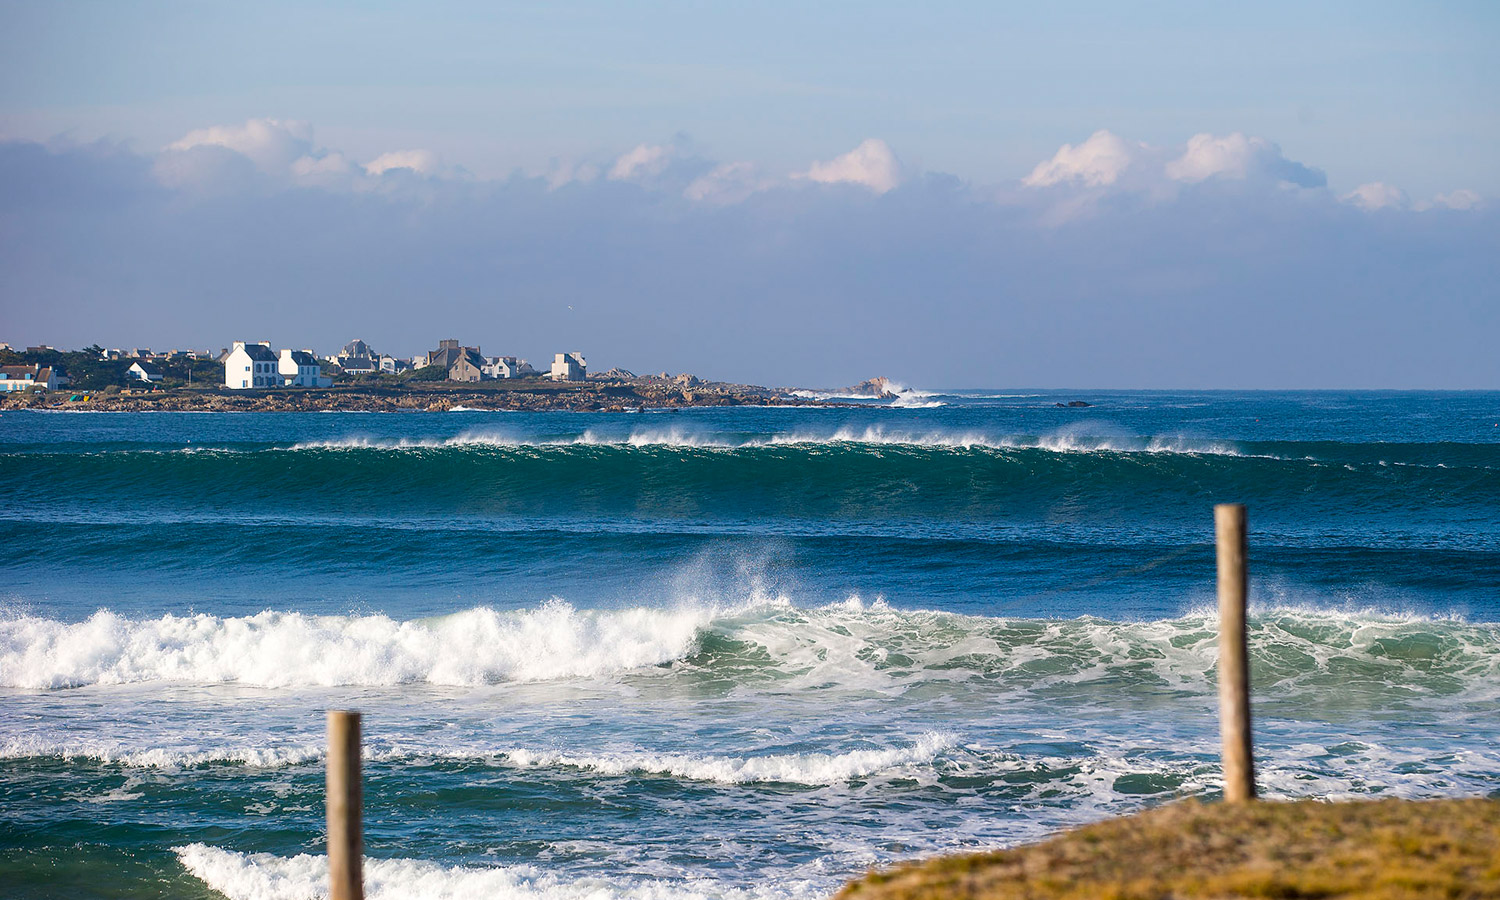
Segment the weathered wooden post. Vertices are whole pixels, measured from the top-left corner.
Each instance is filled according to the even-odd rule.
[[[1218,669],[1224,796],[1226,802],[1239,803],[1255,799],[1251,725],[1249,702],[1249,680],[1246,626],[1248,584],[1246,562],[1246,508],[1240,504],[1218,504],[1215,508],[1219,616],[1220,620]]]
[[[331,900],[363,900],[362,860],[361,716],[359,712],[330,710],[327,714],[327,730],[328,746],[326,776],[327,847]]]

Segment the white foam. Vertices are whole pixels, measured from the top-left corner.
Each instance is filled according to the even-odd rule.
[[[49,758],[72,762],[83,760],[132,768],[171,770],[214,764],[226,764],[254,768],[277,768],[321,761],[325,752],[321,746],[309,743],[299,745],[206,747],[200,745],[164,747],[134,748],[119,740],[87,740],[79,742],[48,740],[33,737],[12,739],[0,745],[0,759],[30,759]]]
[[[822,896],[827,889],[806,883],[755,887],[732,886],[702,878],[610,878],[582,876],[568,878],[531,865],[483,867],[445,866],[428,860],[365,858],[364,881],[367,900],[561,900],[789,900]],[[231,900],[309,900],[327,895],[327,857],[302,854],[288,858],[263,853],[247,854],[197,843],[173,849],[186,871]]]
[[[449,437],[387,439],[353,435],[335,439],[303,442],[280,448],[268,448],[268,452],[373,450],[416,451],[450,448],[497,448],[502,449],[588,447],[644,448],[661,447],[692,449],[739,450],[778,446],[859,445],[972,450],[1044,450],[1060,453],[1093,453],[1238,456],[1249,456],[1230,442],[1197,439],[1184,436],[1140,436],[1076,426],[1042,435],[996,435],[985,431],[938,429],[916,430],[877,425],[843,426],[831,431],[797,430],[748,436],[678,426],[665,428],[642,427],[620,434],[588,428],[581,433],[548,437],[528,436],[493,428],[470,429]],[[124,452],[159,453],[211,453],[236,454],[255,451],[207,447],[190,447],[167,451],[149,450]],[[944,405],[942,401],[921,399],[903,393],[893,405],[905,408],[926,408]]]
[[[482,607],[430,620],[398,621],[382,615],[347,617],[268,611],[254,616],[223,618],[204,614],[133,621],[103,609],[81,623],[66,623],[27,615],[0,619],[0,685],[33,689],[148,682],[233,683],[268,687],[415,684],[465,685],[607,675],[681,659],[694,651],[698,634],[716,615],[712,609],[631,609],[616,611],[579,611],[559,600],[531,610],[501,612]]]
[[[852,750],[840,753],[818,752],[752,755],[728,755],[657,752],[639,749],[596,752],[556,749],[516,748],[493,750],[480,745],[429,745],[414,736],[393,742],[375,737],[362,748],[366,761],[454,760],[530,769],[576,769],[613,777],[635,774],[670,776],[679,779],[730,785],[768,783],[826,786],[933,763],[942,753],[957,745],[954,735],[931,731],[907,746]],[[133,747],[121,739],[63,740],[32,738],[16,738],[0,745],[0,759],[54,759],[160,770],[176,770],[207,765],[224,765],[272,769],[321,762],[325,749],[312,738],[272,745],[248,746],[232,743],[218,747],[205,747],[201,740],[169,746]],[[243,740],[242,736],[232,735],[229,742]]]
[[[927,733],[908,747],[855,750],[837,754],[823,753],[782,754],[758,756],[722,756],[669,753],[663,754],[637,751],[607,754],[579,754],[551,751],[508,750],[503,754],[510,763],[524,767],[566,767],[583,769],[613,776],[635,773],[670,775],[678,778],[724,784],[775,783],[826,785],[843,783],[893,769],[930,763],[941,753],[955,745],[955,736],[944,733]]]

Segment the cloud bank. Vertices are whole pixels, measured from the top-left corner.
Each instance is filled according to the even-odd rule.
[[[0,142],[0,285],[8,305],[0,340],[27,343],[220,347],[245,336],[332,349],[357,334],[390,353],[414,354],[446,336],[537,359],[580,347],[598,364],[782,384],[845,384],[876,373],[927,386],[1310,387],[1480,387],[1500,382],[1490,338],[1500,325],[1496,253],[1500,217],[1486,199],[1462,188],[1418,202],[1385,183],[1334,193],[1321,170],[1287,158],[1271,140],[1237,133],[1193,135],[1177,146],[1151,146],[1102,131],[1060,150],[1012,183],[981,185],[908,166],[875,137],[838,156],[779,172],[746,160],[716,160],[684,138],[493,181],[478,180],[417,147],[359,159],[320,144],[309,124],[268,119],[196,130],[152,154],[107,144]]]

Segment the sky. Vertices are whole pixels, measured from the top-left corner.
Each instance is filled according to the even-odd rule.
[[[385,352],[411,356],[447,337],[544,364],[556,350],[583,350],[596,371],[611,366],[776,384],[842,385],[880,374],[919,386],[1480,388],[1500,386],[1500,53],[1500,6],[1488,3],[818,3],[0,3],[0,342],[217,349],[245,337],[330,352],[357,335]]]

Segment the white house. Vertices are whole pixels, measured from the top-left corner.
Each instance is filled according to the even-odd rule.
[[[71,379],[52,368],[34,364],[25,365],[0,366],[0,392],[6,392],[32,389],[55,390],[69,383]]]
[[[511,379],[534,373],[534,369],[524,360],[508,356],[486,357],[482,370],[484,377],[498,379]]]
[[[278,367],[278,359],[268,342],[255,342],[235,341],[229,355],[224,359],[225,375],[225,386],[232,389],[249,389],[278,387],[283,383]]]
[[[278,371],[284,386],[313,387],[331,387],[332,379],[321,374],[321,364],[311,350],[300,350],[282,349],[278,364]]]
[[[162,369],[150,361],[139,359],[134,361],[127,371],[130,376],[144,382],[155,383],[161,381],[163,374]]]
[[[551,367],[550,374],[551,379],[555,381],[573,381],[586,379],[586,370],[587,364],[583,355],[577,351],[570,353],[557,353]]]
[[[390,374],[399,374],[412,368],[411,362],[403,358],[394,357],[389,355],[382,355],[379,359],[379,365],[380,371]]]

